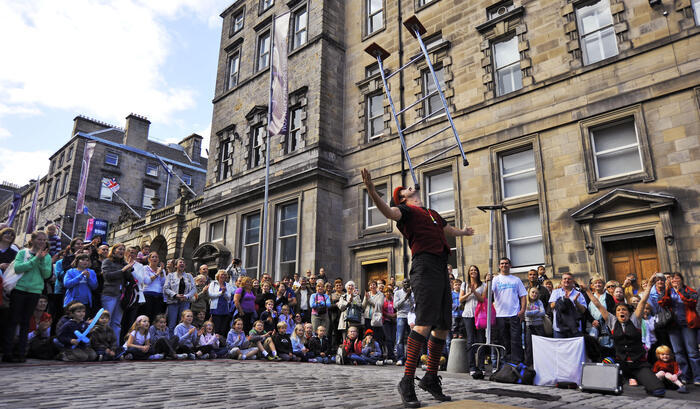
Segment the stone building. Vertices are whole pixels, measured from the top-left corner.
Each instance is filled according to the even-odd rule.
[[[277,277],[287,272],[325,267],[331,275],[356,280],[363,287],[370,277],[403,276],[408,270],[410,253],[394,222],[385,220],[368,200],[359,172],[364,166],[372,172],[376,184],[387,196],[397,185],[412,185],[376,62],[364,49],[375,42],[391,54],[383,63],[388,75],[420,53],[418,43],[400,23],[415,15],[427,30],[423,37],[471,164],[465,168],[455,149],[416,169],[425,204],[439,211],[451,224],[474,226],[477,235],[450,241],[453,251],[450,261],[460,275],[472,263],[487,271],[489,215],[476,209],[477,205],[502,204],[506,209],[495,214],[495,252],[511,257],[516,273],[543,264],[551,278],[568,271],[585,281],[592,273],[616,280],[631,271],[646,279],[653,271],[681,271],[691,284],[700,285],[700,204],[700,4],[696,1],[650,2],[646,0],[427,0],[307,1],[238,0],[224,11],[206,186],[200,203],[192,207],[203,253],[224,256],[239,255],[254,274],[262,264]],[[264,143],[268,93],[269,31],[272,15],[291,11],[289,72],[290,136],[271,141],[271,178],[267,257],[261,261],[260,238],[264,168]],[[421,60],[391,78],[389,82],[398,110],[435,89],[426,76],[427,65]],[[406,133],[409,145],[443,128],[448,122],[431,96],[402,113],[402,124],[419,123]],[[455,141],[445,133],[411,151],[416,164],[449,147]],[[188,231],[169,241],[182,243]],[[169,254],[181,254],[183,249],[168,248]]]
[[[165,144],[147,139],[150,121],[142,116],[131,114],[126,117],[126,129],[82,116],[75,117],[70,139],[50,157],[49,173],[41,178],[39,186],[37,228],[53,222],[61,226],[64,240],[71,236],[84,238],[87,220],[92,217],[106,220],[111,224],[135,217],[102,182],[113,177],[121,186],[117,194],[141,215],[152,208],[176,202],[180,193],[180,181],[169,175],[159,163],[154,154],[159,155],[168,166],[198,193],[203,189],[207,163],[207,159],[201,156],[201,136],[194,134],[185,138],[178,144]],[[85,201],[89,214],[75,214],[77,192],[79,185],[85,144],[91,140],[97,143],[91,160]],[[35,185],[31,183],[23,188],[22,206],[13,225],[20,233],[25,231]],[[24,235],[18,234],[17,241],[23,243]],[[2,208],[9,207],[10,200],[3,202]],[[7,218],[8,212],[2,212],[3,217]]]

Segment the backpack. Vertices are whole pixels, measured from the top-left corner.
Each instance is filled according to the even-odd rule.
[[[531,385],[533,384],[536,372],[531,368],[521,363],[517,364],[509,363],[505,363],[502,368],[492,375],[489,380],[502,383],[520,384]]]
[[[568,297],[562,297],[557,300],[555,304],[556,318],[556,323],[558,327],[558,332],[562,334],[565,337],[572,337],[579,334],[578,324],[579,314],[573,302]]]

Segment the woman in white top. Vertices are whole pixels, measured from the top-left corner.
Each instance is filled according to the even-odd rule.
[[[475,375],[477,368],[482,374],[484,370],[484,360],[475,358],[477,348],[472,346],[475,343],[481,343],[485,342],[485,329],[476,329],[475,324],[475,310],[478,303],[484,301],[484,296],[487,286],[483,284],[480,278],[480,272],[477,266],[471,265],[468,270],[468,280],[461,285],[459,299],[460,303],[464,303],[464,308],[462,317],[467,337],[467,358],[470,375]]]
[[[364,309],[365,329],[371,328],[373,332],[374,340],[383,346],[384,344],[383,319],[383,314],[382,314],[385,297],[383,293],[379,291],[377,281],[373,280],[369,282],[369,291],[366,291],[362,304]]]
[[[235,289],[229,280],[227,271],[222,269],[218,271],[213,282],[210,283],[208,290],[211,317],[216,333],[225,337],[228,334],[230,317],[231,317],[230,302]]]
[[[140,314],[148,316],[151,322],[155,322],[155,316],[165,313],[165,304],[163,294],[163,285],[165,281],[166,273],[164,265],[160,260],[157,252],[150,252],[147,257],[148,264],[144,266],[141,272],[143,280],[143,293],[145,298],[145,302],[141,307]]]

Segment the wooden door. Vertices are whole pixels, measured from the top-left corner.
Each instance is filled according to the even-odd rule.
[[[364,280],[365,278],[364,284],[364,288],[360,290],[368,290],[368,283],[372,280],[378,280],[382,279],[388,282],[388,269],[386,260],[381,262],[363,264]]]
[[[605,243],[606,259],[608,277],[622,283],[627,275],[631,273],[635,273],[640,281],[650,278],[655,272],[659,271],[659,266],[658,255],[655,238],[653,237],[642,237]]]

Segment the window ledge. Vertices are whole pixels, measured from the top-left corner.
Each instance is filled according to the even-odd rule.
[[[382,28],[378,29],[371,33],[367,34],[364,35],[361,40],[363,42],[369,39],[386,30],[386,24],[384,24],[384,25]]]
[[[646,183],[654,181],[656,179],[644,172],[640,173],[636,173],[608,179],[594,181],[591,186],[588,190],[589,193],[595,193],[603,189],[616,186],[629,184],[633,183],[642,182]]]

